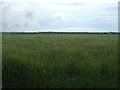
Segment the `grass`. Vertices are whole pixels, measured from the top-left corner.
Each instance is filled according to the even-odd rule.
[[[93,34],[60,34],[3,34],[2,43],[2,49],[3,49],[2,53],[3,61],[2,59],[3,65],[2,63],[3,77],[3,88],[19,88],[17,87],[26,88],[117,88],[118,86],[118,35]]]

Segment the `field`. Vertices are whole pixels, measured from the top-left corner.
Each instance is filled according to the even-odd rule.
[[[116,33],[115,35],[111,34],[3,34],[2,39],[2,58],[3,56],[2,62],[3,88],[15,88],[19,87],[24,88],[117,88],[118,86],[118,36]]]

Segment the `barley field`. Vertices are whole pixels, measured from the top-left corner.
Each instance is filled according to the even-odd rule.
[[[3,88],[117,88],[118,86],[118,35],[116,34],[3,34],[2,37],[2,68]]]

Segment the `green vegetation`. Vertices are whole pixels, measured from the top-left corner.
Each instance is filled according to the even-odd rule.
[[[24,88],[78,88],[117,88],[118,86],[118,35],[92,34],[39,34],[3,34],[2,42],[3,54],[2,64],[3,74],[3,88],[15,88],[19,87]]]

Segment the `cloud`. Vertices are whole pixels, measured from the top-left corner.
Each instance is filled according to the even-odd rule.
[[[54,15],[56,19],[61,19],[65,17],[65,15],[61,12],[56,12],[58,13],[54,13],[56,14]]]
[[[28,12],[25,14],[26,18],[31,19],[33,19],[33,12]]]
[[[4,4],[3,2],[2,7],[3,13],[2,11],[3,21],[3,31],[14,31],[12,30],[19,31],[28,31],[28,30],[32,31],[39,30],[37,31],[44,30],[63,30],[67,29],[67,31],[71,31],[72,29],[74,32],[76,28],[80,28],[76,30],[78,31],[79,30],[81,31],[80,27],[82,30],[87,31],[94,29],[93,31],[99,31],[108,30],[117,31],[117,13],[117,0],[74,0],[45,0],[47,1],[41,0],[4,0]]]
[[[119,2],[119,0],[44,0],[46,1],[40,0],[2,0],[5,2],[47,2],[45,1],[52,2],[104,2],[102,3],[107,2]]]

